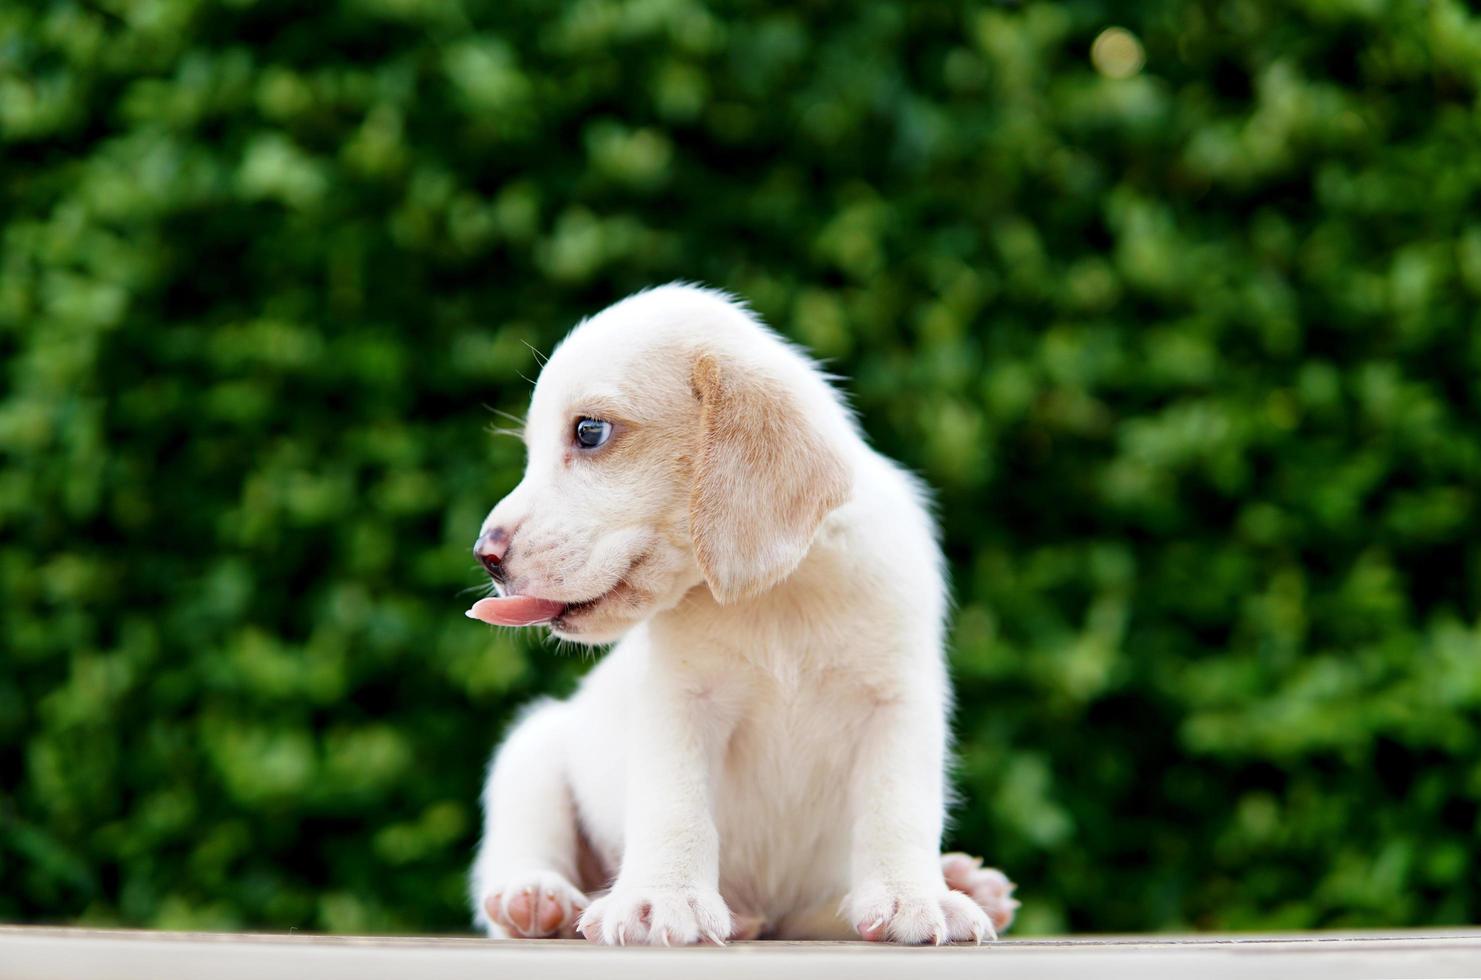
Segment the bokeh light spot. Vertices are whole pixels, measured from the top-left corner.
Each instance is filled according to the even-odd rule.
[[[1145,54],[1141,42],[1132,32],[1120,27],[1110,27],[1100,33],[1092,44],[1090,51],[1090,58],[1096,70],[1104,76],[1115,79],[1128,78],[1138,73],[1145,63]]]

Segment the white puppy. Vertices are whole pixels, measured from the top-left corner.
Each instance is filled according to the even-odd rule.
[[[946,809],[949,684],[942,653],[946,595],[942,559],[918,483],[865,444],[850,412],[813,363],[722,293],[675,284],[632,296],[579,325],[543,367],[524,428],[529,463],[522,482],[487,516],[475,549],[504,595],[479,601],[468,615],[505,626],[545,624],[560,639],[586,644],[617,643],[568,702],[544,702],[525,715],[496,753],[484,793],[485,827],[471,882],[478,923],[495,936],[575,935],[606,943],[683,944],[732,938],[863,938],[911,943],[981,941],[1009,922],[1015,905],[1007,878],[968,857],[938,853]]]

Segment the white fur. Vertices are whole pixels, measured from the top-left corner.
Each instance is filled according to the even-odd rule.
[[[536,386],[525,431],[529,461],[523,481],[483,523],[514,530],[506,565],[511,591],[572,603],[602,595],[629,575],[626,590],[555,629],[564,640],[616,644],[567,702],[546,702],[525,716],[495,755],[484,795],[486,823],[471,881],[478,923],[496,937],[507,932],[489,919],[488,902],[501,911],[514,898],[558,904],[567,936],[583,906],[580,930],[605,943],[690,943],[758,933],[781,938],[883,938],[909,943],[972,940],[994,935],[982,908],[944,883],[939,846],[947,800],[946,761],[950,691],[943,656],[946,589],[934,528],[917,481],[865,443],[851,414],[814,363],[721,293],[676,284],[636,294],[582,323],[552,355]],[[797,549],[763,540],[760,561],[786,577],[773,587],[725,547],[702,569],[691,528],[696,460],[704,449],[694,365],[706,355],[741,386],[761,378],[783,397],[769,403],[827,448],[826,458],[745,464],[726,478],[742,533],[769,534],[767,480],[809,480],[811,466],[842,465],[844,496]],[[571,426],[579,416],[620,419],[613,440],[630,439],[623,455],[572,452]],[[579,852],[588,844],[602,870],[583,874]],[[762,589],[746,599],[732,586],[737,577]]]

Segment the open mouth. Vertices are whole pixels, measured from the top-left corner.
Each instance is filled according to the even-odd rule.
[[[556,630],[565,631],[570,625],[572,619],[612,598],[630,590],[629,580],[632,573],[649,557],[646,551],[635,556],[613,586],[604,592],[590,599],[568,602],[518,594],[488,597],[477,601],[465,614],[469,618],[495,625],[525,627],[545,624]]]
[[[479,600],[465,613],[467,617],[494,625],[515,626],[532,626],[546,624],[558,629],[564,628],[572,617],[592,608],[625,587],[626,583],[624,579],[611,589],[594,598],[571,603],[523,595],[511,595],[490,597]]]

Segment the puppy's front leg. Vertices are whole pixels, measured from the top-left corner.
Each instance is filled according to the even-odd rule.
[[[721,944],[731,932],[731,915],[718,890],[718,836],[711,810],[711,772],[732,723],[716,710],[707,681],[694,675],[680,657],[665,658],[654,652],[632,703],[624,845],[620,872],[610,893],[589,905],[578,928],[589,940],[611,944],[691,944],[702,941]]]
[[[944,819],[945,721],[942,696],[929,690],[915,690],[881,701],[859,746],[853,789],[855,818],[851,860],[852,889],[844,905],[851,922],[864,939],[916,944],[982,940],[996,937],[990,920],[969,896],[947,889],[938,848]]]

